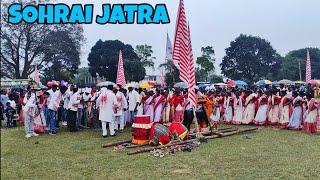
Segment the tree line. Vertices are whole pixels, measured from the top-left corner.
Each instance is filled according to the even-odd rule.
[[[259,37],[242,34],[229,44],[231,45],[226,50],[226,55],[224,56],[220,65],[222,72],[222,74],[229,78],[246,80],[248,82],[255,82],[262,79],[277,80],[285,79],[294,80],[305,80],[306,67],[307,51],[309,51],[311,60],[312,76],[313,79],[320,79],[320,48],[305,48],[291,51],[283,57],[277,53],[277,52],[268,41]]]

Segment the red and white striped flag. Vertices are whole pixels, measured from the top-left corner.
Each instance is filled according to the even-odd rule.
[[[34,77],[34,81],[38,83],[40,82],[40,78],[39,69],[38,71],[37,66],[35,66]]]
[[[189,25],[188,26],[189,44],[188,48],[189,50],[189,56],[190,58],[188,68],[189,66],[188,79],[188,98],[194,107],[198,106],[197,105],[197,97],[195,91],[196,84],[195,75],[195,67],[194,62],[192,49],[191,36]]]
[[[306,66],[306,82],[307,84],[310,83],[311,79],[311,61],[309,51],[307,51],[307,55]]]
[[[173,60],[179,62],[179,75],[181,80],[187,83],[188,83],[188,99],[195,108],[197,104],[195,90],[195,68],[194,64],[193,57],[191,42],[190,31],[186,18],[183,0],[180,0],[180,4],[179,7],[176,27],[176,31],[174,44],[173,55]]]
[[[180,3],[177,18],[175,35],[174,42],[173,57],[173,61],[178,61],[179,63],[179,72],[180,72],[179,76],[181,80],[187,83],[188,83],[188,62],[190,59],[189,54],[190,50],[188,48],[189,45],[188,28],[185,12],[184,5],[184,1],[180,0]]]
[[[123,88],[126,84],[124,72],[123,61],[122,55],[122,51],[120,49],[119,54],[119,59],[118,63],[117,76],[116,84],[118,84],[122,86]]]

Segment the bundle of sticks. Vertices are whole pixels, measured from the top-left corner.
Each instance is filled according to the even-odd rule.
[[[195,142],[204,142],[208,140],[217,138],[221,138],[238,134],[248,132],[254,131],[258,129],[257,127],[254,127],[250,128],[243,129],[233,128],[222,128],[210,131],[210,132],[190,133],[190,139],[189,139],[185,141],[178,141],[178,140],[170,142],[169,144],[156,146],[144,147],[149,145],[136,145],[126,146],[126,149],[131,149],[140,148],[135,150],[127,152],[128,155],[132,155],[141,153],[148,152],[159,149],[168,148],[172,146],[182,145],[185,144]],[[112,147],[131,142],[131,140],[127,140],[123,141],[115,142],[104,144],[102,144],[102,148]]]

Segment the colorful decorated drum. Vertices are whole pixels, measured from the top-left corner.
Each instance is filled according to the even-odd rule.
[[[132,126],[132,134],[133,138],[132,140],[132,144],[140,145],[144,145],[149,143],[149,134],[152,124],[150,118],[150,116],[146,115],[138,115],[134,117],[134,118]]]

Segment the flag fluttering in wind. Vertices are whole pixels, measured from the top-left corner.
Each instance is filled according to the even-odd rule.
[[[188,83],[188,98],[194,107],[196,107],[197,101],[196,102],[195,85],[195,69],[192,50],[190,32],[189,26],[187,22],[185,12],[184,5],[184,1],[180,0],[180,3],[178,13],[174,43],[173,56],[173,61],[178,61],[179,63],[179,76],[181,80],[187,83]]]
[[[119,59],[118,64],[117,75],[116,84],[118,84],[122,86],[123,88],[126,84],[124,72],[123,61],[122,55],[122,51],[120,49],[119,54]]]
[[[189,25],[188,26],[189,44],[188,49],[190,49],[189,53],[189,57],[190,57],[188,68],[189,66],[188,75],[188,98],[194,107],[196,107],[197,103],[197,99],[195,91],[196,84],[195,75],[195,69],[193,56],[191,40],[191,35]]]
[[[180,0],[180,1],[177,18],[175,35],[174,42],[173,57],[173,61],[178,61],[179,63],[179,76],[181,80],[187,83],[188,83],[188,62],[190,59],[189,55],[188,42],[188,29],[185,13],[184,4],[183,0]]]
[[[40,82],[40,74],[38,69],[36,65],[35,67],[34,76],[34,81],[38,83]]]
[[[172,43],[171,42],[168,34],[167,32],[167,36],[166,51],[166,61],[172,61],[173,63],[172,65],[171,63],[171,68],[173,68],[173,65],[177,67],[179,70],[179,62],[175,60],[172,59],[173,53]]]
[[[310,83],[311,79],[311,61],[309,51],[307,51],[306,67],[306,82],[307,84]]]

